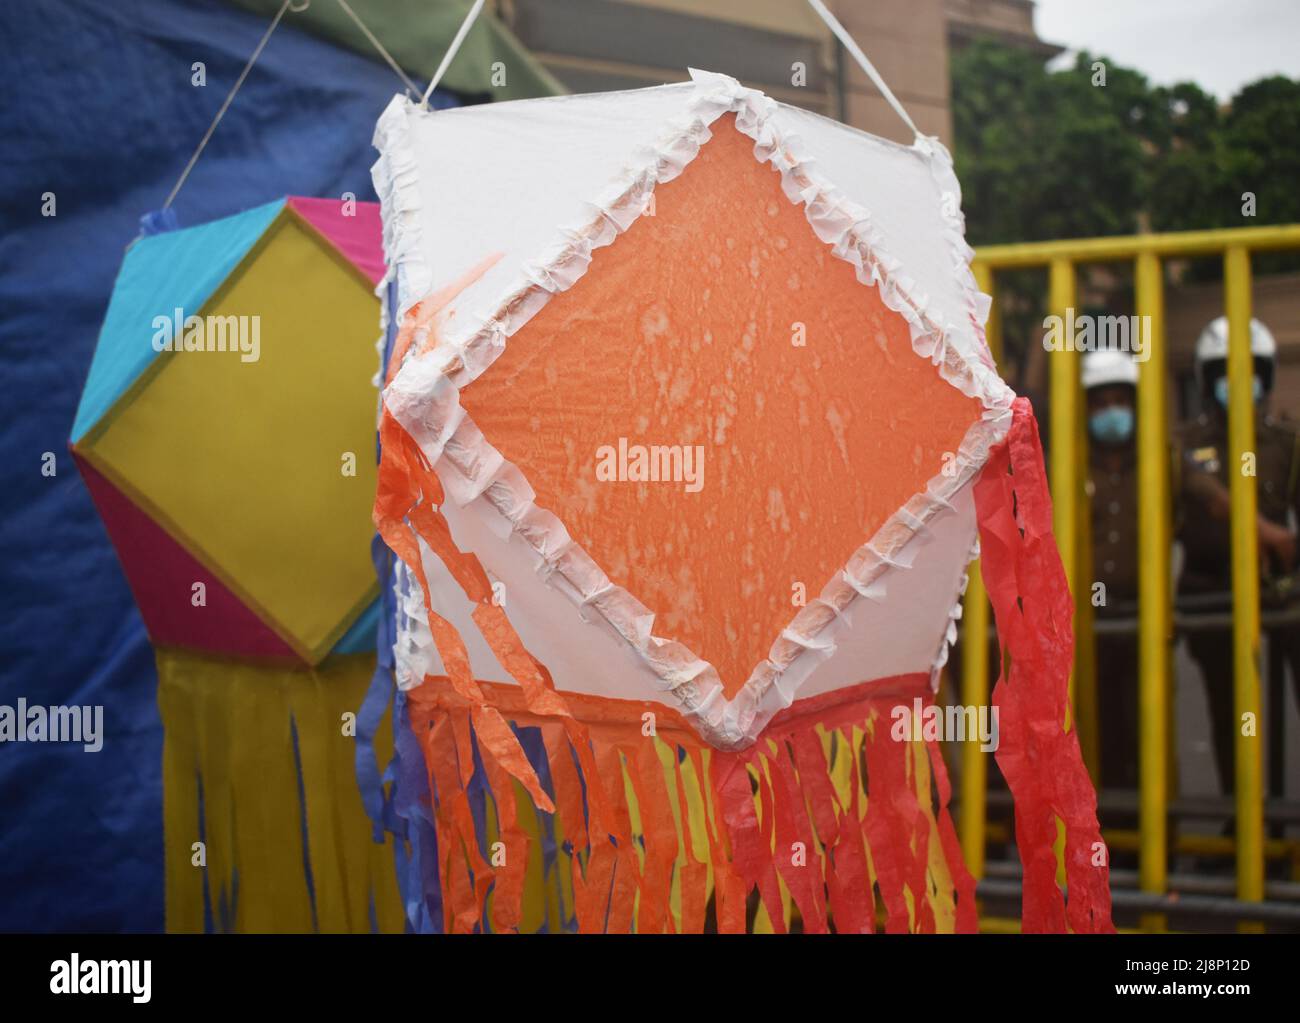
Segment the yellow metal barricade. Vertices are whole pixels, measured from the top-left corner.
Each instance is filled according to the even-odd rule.
[[[1260,625],[1255,476],[1240,469],[1255,443],[1250,338],[1252,251],[1300,249],[1300,225],[1057,241],[986,247],[978,250],[973,271],[982,290],[996,297],[996,271],[1045,266],[1049,275],[1049,312],[1062,317],[1077,304],[1076,274],[1081,263],[1133,263],[1137,316],[1150,324],[1150,350],[1140,365],[1137,404],[1139,571],[1139,889],[1155,896],[1167,892],[1172,612],[1169,436],[1163,261],[1170,258],[1221,257],[1224,261],[1225,310],[1229,323],[1229,438],[1230,478],[1235,716],[1239,722],[1261,718]],[[1077,352],[1059,351],[1050,358],[1050,473],[1056,535],[1076,605],[1088,600],[1086,548],[1087,512],[1081,477],[1087,452]],[[1263,771],[1259,729],[1236,729],[1236,895],[1242,901],[1262,901],[1264,892]],[[989,701],[987,598],[976,565],[971,570],[963,619],[962,700],[970,706]],[[987,763],[975,743],[962,750],[961,839],[972,873],[982,878],[985,865]],[[1077,656],[1072,688],[1085,756],[1095,773],[1098,731],[1090,656]],[[995,300],[986,331],[995,359],[1001,356],[1001,328]],[[1144,928],[1163,927],[1162,917],[1145,916]],[[1084,651],[1093,637],[1079,636]]]

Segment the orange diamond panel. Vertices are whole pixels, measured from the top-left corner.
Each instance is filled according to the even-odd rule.
[[[511,339],[503,356],[461,395],[465,405],[490,442],[523,471],[538,496],[606,572],[656,613],[655,635],[680,641],[718,668],[728,696],[734,695],[796,612],[800,584],[810,600],[859,547],[941,468],[982,410],[912,351],[906,323],[814,234],[802,210],[782,194],[778,172],[754,159],[752,143],[727,116],[713,125],[714,137],[676,180],[657,187],[654,208],[609,247],[597,250],[586,276],[552,300]]]

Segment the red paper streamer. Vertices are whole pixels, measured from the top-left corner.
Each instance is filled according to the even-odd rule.
[[[1064,727],[1069,706],[1068,681],[1073,659],[1073,604],[1052,530],[1052,510],[1036,420],[1027,398],[1016,398],[1008,438],[994,449],[974,489],[981,540],[981,570],[994,610],[1004,666],[992,696],[999,715],[1000,743],[995,756],[1014,798],[1017,843],[1023,867],[1022,930],[1028,932],[1084,932],[1111,932],[1108,856],[1096,817],[1096,795],[1082,758],[1076,732]],[[1053,849],[1058,819],[1064,823],[1068,901],[1056,882],[1057,862]]]

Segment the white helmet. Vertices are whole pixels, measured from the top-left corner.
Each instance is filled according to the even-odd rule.
[[[1197,340],[1195,350],[1195,359],[1198,369],[1208,362],[1218,360],[1226,360],[1228,352],[1228,325],[1226,317],[1220,316],[1205,327]],[[1276,358],[1277,344],[1270,330],[1257,319],[1252,318],[1250,322],[1250,338],[1251,352],[1254,357],[1272,360]]]
[[[1083,389],[1088,390],[1097,387],[1118,384],[1126,384],[1136,387],[1138,380],[1138,367],[1133,358],[1127,353],[1111,349],[1103,349],[1086,352],[1083,359],[1081,376]]]

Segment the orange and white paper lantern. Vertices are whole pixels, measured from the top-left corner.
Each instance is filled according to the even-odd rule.
[[[870,930],[877,893],[891,930],[974,926],[973,889],[946,812],[947,780],[935,742],[896,732],[897,707],[929,705],[956,630],[968,564],[985,536],[984,574],[1015,673],[998,684],[1000,762],[1016,797],[1028,928],[1108,928],[1105,866],[1096,864],[1095,798],[1065,720],[1071,608],[1054,545],[1033,412],[999,378],[982,335],[989,300],[975,288],[951,158],[935,138],[902,147],[769,98],[719,74],[692,71],[690,82],[628,92],[561,97],[430,112],[396,97],[378,124],[375,176],[401,325],[383,393],[377,526],[398,557],[396,675],[424,755],[439,837],[438,868],[446,920],[472,930],[491,884],[499,926],[511,927],[523,867],[494,868],[457,805],[476,770],[491,783],[502,836],[515,835],[512,777],[564,827],[580,928],[695,929],[707,898],[720,929],[742,929],[748,892],[757,890],[774,924],[794,907],[805,929]],[[682,766],[709,811],[708,870],[692,870]],[[1066,825],[1069,907],[1055,882],[1056,819]],[[518,729],[540,728],[547,763],[520,747]],[[667,757],[642,752],[651,741],[675,750]],[[812,851],[793,865],[786,845]]]

